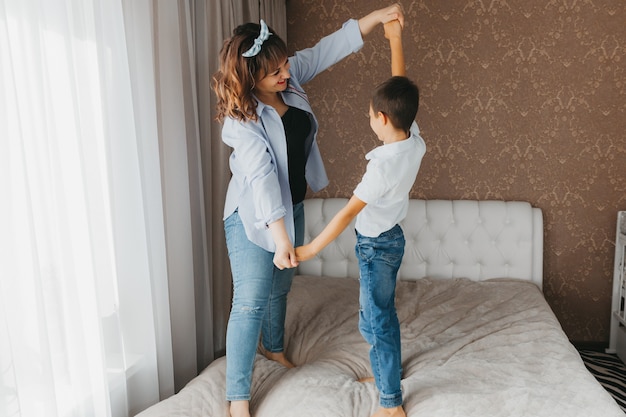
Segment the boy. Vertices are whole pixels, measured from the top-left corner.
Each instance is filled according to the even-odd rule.
[[[360,270],[360,299],[359,330],[370,346],[370,359],[375,381],[380,395],[380,407],[372,417],[392,416],[406,417],[402,404],[401,379],[401,353],[400,332],[395,306],[395,290],[397,273],[404,253],[405,240],[399,223],[406,216],[410,190],[414,182],[426,148],[415,121],[419,98],[418,88],[406,78],[401,36],[402,28],[398,20],[384,24],[386,38],[390,41],[392,77],[377,88],[371,101],[369,111],[371,128],[383,144],[367,154],[368,163],[366,172],[346,206],[337,214],[320,234],[308,244],[295,249],[298,262],[312,258],[343,231],[355,216],[357,240],[355,250]]]

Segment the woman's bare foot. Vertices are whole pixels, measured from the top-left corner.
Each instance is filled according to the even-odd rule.
[[[230,417],[250,417],[249,406],[249,401],[245,400],[239,401],[231,401],[230,406]]]
[[[293,368],[296,366],[288,360],[286,358],[284,352],[269,352],[264,349],[262,349],[262,351],[264,355],[267,359],[275,361],[279,363],[288,368]]]
[[[382,407],[377,410],[371,417],[406,417],[406,415],[401,405],[397,407],[389,408],[384,408]]]

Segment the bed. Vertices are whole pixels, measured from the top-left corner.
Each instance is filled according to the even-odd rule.
[[[542,294],[543,226],[541,210],[525,202],[450,200],[411,200],[408,215],[402,225],[407,243],[398,282],[396,303],[401,326],[402,340],[404,408],[408,416],[448,417],[461,416],[607,417],[624,415],[613,399],[586,369],[576,350],[570,343]],[[286,328],[286,356],[298,366],[290,370],[257,354],[253,378],[251,409],[253,417],[369,417],[379,406],[374,382],[358,382],[371,375],[367,346],[358,331],[358,268],[354,252],[355,238],[353,228],[349,228],[316,258],[300,264],[289,298]],[[220,357],[178,393],[142,412],[139,417],[188,416],[222,417],[229,415],[225,398],[225,359]],[[306,241],[317,235],[347,199],[306,199]]]

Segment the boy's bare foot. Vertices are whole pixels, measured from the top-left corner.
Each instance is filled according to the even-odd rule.
[[[262,351],[264,355],[267,359],[275,361],[279,363],[288,368],[293,368],[296,366],[288,360],[285,356],[284,352],[269,352],[264,349],[262,349]]]
[[[377,410],[371,417],[406,417],[406,415],[401,405],[397,407],[389,408],[384,408],[382,407]]]
[[[374,377],[364,377],[359,379],[358,378],[358,382],[363,383],[373,382],[375,381]]]
[[[231,401],[230,406],[230,417],[250,417],[249,406],[249,401],[245,400],[239,401]]]

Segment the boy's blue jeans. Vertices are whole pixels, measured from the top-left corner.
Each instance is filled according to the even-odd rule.
[[[224,221],[225,233],[233,280],[233,298],[226,336],[226,397],[227,401],[250,400],[252,374],[260,333],[264,349],[269,352],[282,352],[284,348],[284,329],[287,295],[290,290],[295,268],[280,270],[273,265],[274,253],[266,251],[248,240],[239,215],[236,211]],[[304,211],[302,202],[293,206],[295,227],[295,246],[302,245],[304,236]]]
[[[379,402],[382,407],[389,408],[402,405],[401,376],[402,369],[401,358],[401,345],[400,330],[395,305],[395,298],[396,278],[404,252],[405,241],[402,229],[398,225],[374,238],[363,236],[357,232],[357,243],[355,249],[360,269],[360,304],[359,329],[364,338],[370,345],[370,361],[380,398]]]

